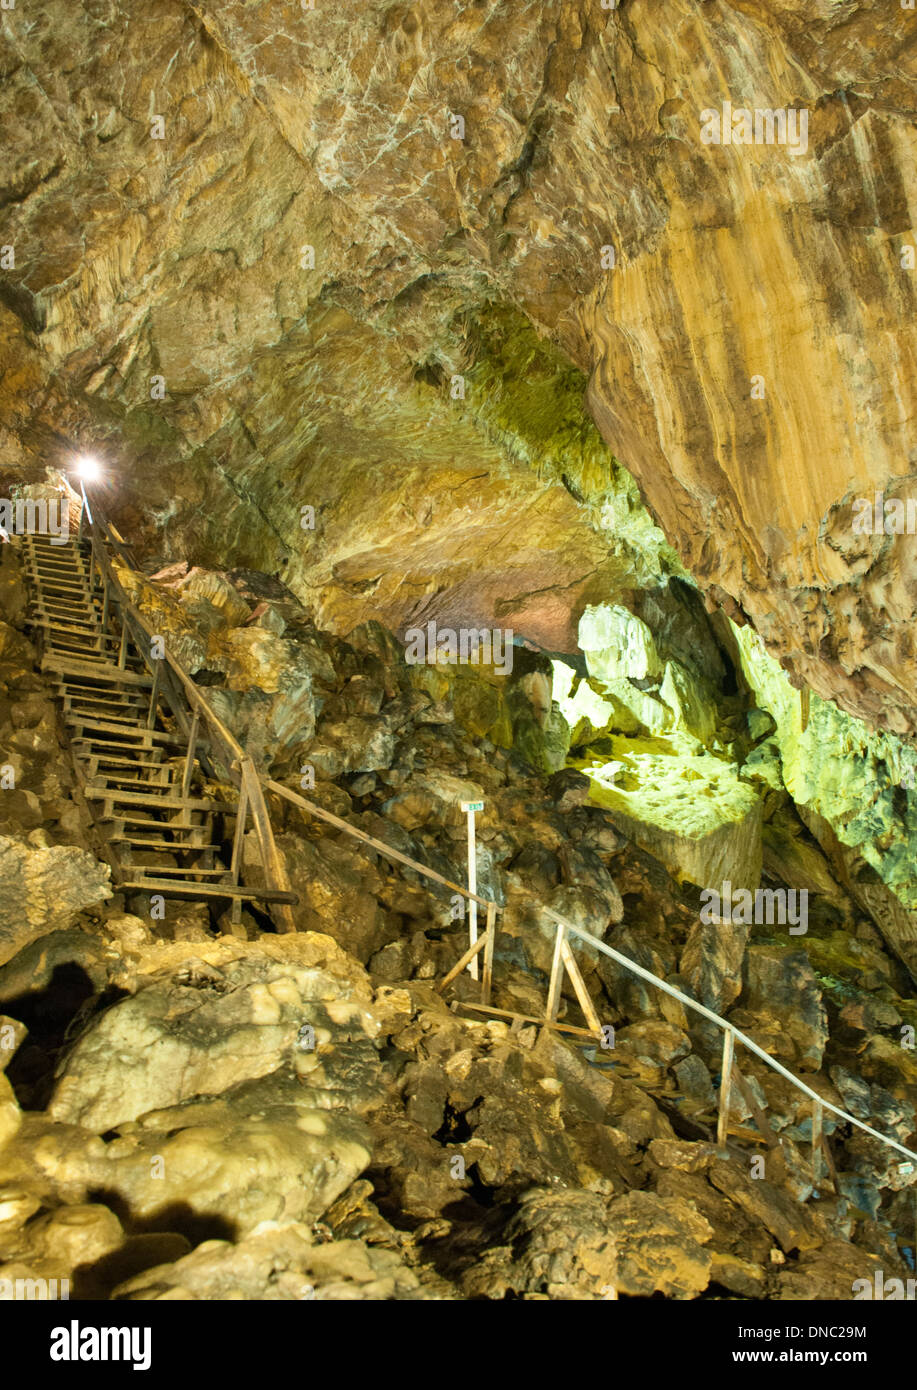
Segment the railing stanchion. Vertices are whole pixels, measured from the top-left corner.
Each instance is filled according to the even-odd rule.
[[[820,1102],[813,1102],[812,1115],[811,1158],[813,1187],[817,1188],[820,1178],[823,1129],[823,1110]]]
[[[157,660],[155,671],[154,671],[149,709],[147,720],[147,728],[152,729],[155,725],[160,684],[161,668],[159,660]]]
[[[196,709],[193,716],[183,774],[181,795],[184,800],[189,797],[194,763],[200,716]]]
[[[248,805],[248,792],[244,780],[240,789],[236,818],[236,824],[233,845],[231,864],[231,878],[233,886],[238,886]]]
[[[481,1002],[486,1005],[490,1004],[492,985],[493,962],[496,927],[496,903],[490,902],[487,907],[486,924],[487,943],[484,949],[483,977],[482,984]]]
[[[734,1049],[734,1032],[728,1027],[724,1032],[723,1044],[717,1132],[717,1145],[721,1150],[726,1148],[731,1086],[731,1078]]]

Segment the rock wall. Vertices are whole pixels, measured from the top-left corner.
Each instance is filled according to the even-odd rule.
[[[103,0],[78,10],[55,0],[36,13],[3,11],[0,114],[7,135],[0,296],[1,440],[18,470],[58,460],[69,444],[106,446],[131,534],[170,522],[172,536],[200,535],[199,559],[220,538],[241,563],[287,561],[304,594],[316,582],[345,621],[368,592],[394,628],[432,594],[471,619],[501,606],[547,647],[560,648],[607,563],[603,537],[575,505],[584,490],[573,474],[532,495],[531,465],[499,439],[500,393],[525,397],[525,368],[482,380],[465,415],[453,379],[474,372],[474,328],[494,303],[512,307],[589,379],[589,410],[711,602],[748,617],[797,678],[854,713],[903,734],[914,729],[912,536],[853,534],[852,503],[862,493],[907,497],[913,481],[917,329],[913,224],[917,16],[899,6],[828,0],[669,0],[662,24],[652,0],[536,7],[517,0],[445,8],[430,1],[349,7],[155,1],[135,12]],[[700,113],[724,103],[807,112],[805,146],[703,144]],[[328,486],[324,540],[298,562],[300,505],[319,505]]]

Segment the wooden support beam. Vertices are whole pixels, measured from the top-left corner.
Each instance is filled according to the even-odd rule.
[[[457,963],[451,969],[437,988],[438,993],[443,993],[447,987],[469,964],[487,944],[487,937],[486,933],[469,946]]]
[[[247,755],[243,758],[240,770],[243,791],[247,792],[248,802],[257,836],[261,858],[267,884],[271,887],[286,892],[290,892],[290,885],[283,857],[277,847],[261,783],[251,757]],[[274,914],[280,931],[286,933],[296,931],[296,924],[290,906],[281,906]]]
[[[147,729],[153,729],[156,720],[161,674],[160,664],[157,661],[153,676],[153,682],[150,697],[149,709],[146,724]]]
[[[231,877],[233,885],[238,885],[248,804],[248,796],[244,781],[240,793],[238,807],[236,813],[236,824],[233,845],[231,864]]]
[[[193,717],[187,752],[184,765],[181,794],[183,798],[187,798],[190,794],[199,724],[199,711],[195,710]]]
[[[834,1188],[836,1195],[841,1196],[841,1190],[828,1136],[823,1131],[822,1136],[822,1149],[826,1162],[828,1173]]]
[[[546,1006],[545,1021],[551,1023],[556,1020],[561,998],[561,990],[563,974],[563,946],[566,934],[565,924],[557,923],[554,952]]]
[[[564,938],[561,944],[561,949],[564,966],[569,976],[581,1008],[587,1023],[597,1037],[601,1037],[602,1027],[596,1012],[568,940]]]
[[[553,1031],[565,1032],[594,1042],[594,1035],[590,1030],[575,1026],[557,1022],[547,1022],[544,1018],[525,1015],[469,1001],[453,1001],[452,1009],[465,1008],[521,1023],[529,1023],[549,1028]]]
[[[732,1071],[732,1078],[745,1102],[751,1110],[760,1134],[769,1148],[779,1148],[779,1139],[774,1133],[768,1121],[765,1113],[759,1104],[752,1089],[738,1068],[733,1058]]]

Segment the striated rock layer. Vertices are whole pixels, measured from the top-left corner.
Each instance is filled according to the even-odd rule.
[[[62,442],[104,445],[126,478],[117,502],[132,531],[168,522],[177,547],[193,534],[200,558],[282,567],[343,631],[371,598],[393,629],[418,616],[504,619],[546,647],[561,650],[584,606],[622,583],[609,540],[592,507],[613,495],[613,460],[540,415],[570,362],[587,377],[590,412],[711,602],[750,619],[797,679],[856,714],[902,733],[914,731],[913,536],[853,533],[856,497],[913,493],[917,325],[913,255],[917,14],[848,0],[669,0],[663,20],[650,0],[568,5],[371,3],[357,7],[154,1],[138,10],[99,0],[77,10],[53,0],[38,13],[4,10],[0,23],[3,121],[0,440],[18,469],[60,459]],[[806,112],[806,137],[794,146],[702,143],[700,113],[723,104]],[[486,332],[496,305],[529,319],[551,360],[550,372],[500,319],[496,348]],[[538,426],[529,440],[510,423],[514,408]],[[301,507],[316,508],[315,531],[301,529]]]

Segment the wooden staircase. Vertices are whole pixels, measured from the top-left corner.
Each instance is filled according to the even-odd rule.
[[[279,930],[294,929],[288,905],[298,901],[280,870],[258,778],[251,763],[176,663],[143,655],[152,648],[141,619],[117,583],[108,560],[106,535],[54,544],[48,535],[23,536],[22,560],[30,591],[29,624],[41,633],[42,669],[49,676],[61,705],[79,785],[99,830],[115,887],[124,893],[190,899],[230,907],[232,921],[239,922],[243,901],[276,904]],[[260,884],[242,884],[242,836],[251,813],[265,862]],[[212,740],[211,722],[228,747],[220,770],[238,785],[238,797],[223,801],[205,791],[218,770],[209,755]]]

